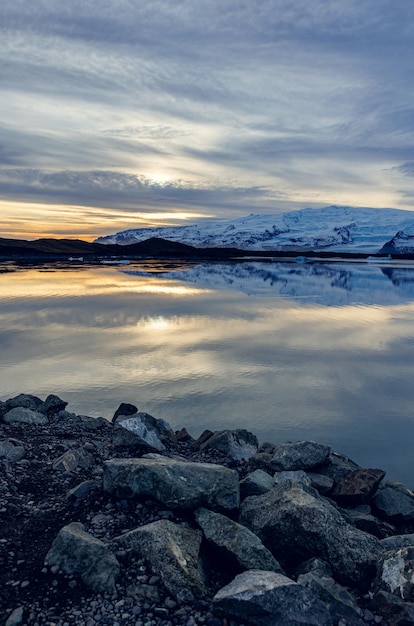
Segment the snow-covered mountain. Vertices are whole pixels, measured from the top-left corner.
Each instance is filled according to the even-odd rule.
[[[361,252],[376,253],[400,231],[409,236],[414,234],[414,211],[391,209],[362,208],[335,206],[317,209],[308,208],[297,211],[273,215],[254,215],[229,221],[206,222],[196,225],[173,227],[142,228],[125,230],[113,235],[98,238],[95,243],[126,245],[154,237],[175,241],[199,247],[234,247],[246,250],[315,250],[327,249],[338,252]]]

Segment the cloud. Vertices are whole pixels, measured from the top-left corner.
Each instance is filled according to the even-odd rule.
[[[0,166],[11,171],[2,173],[1,197],[27,200],[27,194],[59,201],[102,202],[104,191],[115,212],[136,198],[140,202],[161,202],[158,211],[180,202],[185,210],[197,202],[220,216],[231,211],[238,214],[252,208],[239,197],[252,197],[253,206],[265,211],[280,211],[293,202],[409,206],[410,187],[402,192],[397,168],[412,160],[414,117],[411,59],[414,51],[414,8],[404,0],[348,0],[251,0],[212,0],[201,9],[197,0],[159,0],[149,3],[101,0],[98,6],[89,0],[62,3],[57,0],[4,0],[2,5],[0,111],[2,130]],[[32,170],[42,173],[42,190],[27,173]],[[69,181],[81,177],[77,194]],[[169,194],[166,187],[156,185],[162,181],[170,183]],[[135,181],[153,181],[142,188]],[[90,173],[99,172],[99,184]],[[21,178],[13,171],[22,167]],[[63,175],[65,184],[55,182]]]

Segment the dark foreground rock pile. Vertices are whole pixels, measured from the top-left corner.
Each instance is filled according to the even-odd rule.
[[[0,403],[0,622],[7,625],[94,626],[105,624],[120,626],[250,626],[349,626],[414,624],[414,494],[400,484],[385,481],[383,470],[362,467],[320,443],[258,444],[256,436],[244,430],[205,432],[195,441],[185,430],[173,432],[168,423],[138,411],[134,405],[121,404],[111,421],[68,413],[65,402],[53,394],[45,400],[23,394]]]

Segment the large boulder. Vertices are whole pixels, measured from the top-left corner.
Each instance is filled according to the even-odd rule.
[[[195,511],[195,518],[202,530],[207,541],[215,546],[222,553],[224,562],[231,561],[236,562],[240,570],[259,569],[284,573],[280,565],[268,549],[262,543],[257,536],[245,527],[223,515],[203,508],[200,508]]]
[[[413,532],[408,534],[391,536],[381,539],[380,543],[384,551],[398,550],[399,548],[408,547],[414,547],[414,536]]]
[[[309,588],[323,603],[327,608],[335,624],[342,620],[346,623],[346,626],[364,626],[365,622],[361,620],[362,612],[355,599],[349,591],[344,587],[335,582],[333,578],[326,576],[320,577],[312,572],[298,576],[297,582]]]
[[[50,394],[42,404],[38,408],[39,411],[50,417],[54,416],[61,411],[65,409],[68,403],[57,396],[52,394]]]
[[[0,440],[0,458],[4,458],[10,462],[17,462],[21,460],[25,454],[25,449],[22,443],[12,438],[8,438],[6,439]]]
[[[105,462],[104,479],[104,490],[111,493],[116,493],[123,497],[139,496],[144,497],[151,497],[174,509],[192,509],[202,506],[215,510],[230,511],[239,508],[239,480],[237,471],[218,465],[202,463],[195,463],[175,460],[165,457],[157,456],[156,458],[126,459],[115,459]]]
[[[21,407],[17,407],[8,411],[4,414],[3,419],[5,423],[12,424],[20,424],[35,425],[39,426],[46,425],[49,423],[47,416],[40,412],[27,408]]]
[[[344,584],[367,586],[375,575],[377,557],[383,552],[377,539],[353,527],[338,510],[311,487],[305,486],[295,481],[284,481],[266,494],[247,498],[241,505],[240,523],[245,525],[256,534],[287,570],[299,563],[312,557],[319,557],[328,562],[332,568],[336,580]]]
[[[349,473],[359,469],[361,467],[351,459],[345,455],[337,452],[331,452],[326,462],[322,467],[318,469],[318,473],[325,475],[332,479],[336,483]]]
[[[7,406],[8,410],[19,407],[24,408],[28,408],[36,412],[42,403],[42,401],[39,397],[29,394],[20,393],[20,394],[5,401],[5,405]]]
[[[138,445],[147,446],[158,451],[162,451],[166,450],[167,446],[176,443],[175,435],[169,424],[165,421],[161,419],[157,419],[146,413],[142,412],[127,416],[118,415],[115,424],[115,428],[121,428],[126,430],[133,435]]]
[[[123,546],[133,550],[148,561],[156,574],[160,576],[165,586],[169,592],[176,596],[184,589],[190,590],[197,597],[202,597],[206,595],[206,590],[199,552],[202,538],[202,532],[165,520],[160,520],[132,530],[116,538],[117,542]]]
[[[281,472],[282,471],[309,470],[322,466],[327,460],[331,450],[330,446],[316,443],[312,441],[301,441],[293,443],[287,443],[279,446],[276,450],[271,461],[271,468],[275,471]]]
[[[347,516],[351,518],[356,527],[363,531],[373,535],[379,539],[385,538],[395,532],[395,527],[371,514],[371,510],[369,505],[359,505],[353,508],[347,508],[344,512]]]
[[[240,481],[240,493],[241,499],[254,495],[262,495],[274,487],[274,482],[272,477],[266,472],[260,469],[257,469],[247,475],[244,479]]]
[[[56,566],[66,574],[79,576],[86,586],[97,592],[113,592],[115,588],[115,581],[121,569],[116,558],[110,551],[105,544],[85,531],[82,523],[74,522],[62,528],[58,534],[45,558],[45,564],[49,566]]]
[[[387,552],[379,559],[378,568],[378,575],[374,587],[395,595],[405,601],[414,602],[414,546],[410,546]]]
[[[239,575],[229,584],[220,590],[213,598],[213,604],[216,612],[226,617],[231,617],[254,626],[308,626],[332,626],[333,622],[327,609],[324,605],[310,590],[281,574],[259,570],[250,570]]]
[[[358,469],[343,476],[336,484],[334,489],[330,496],[343,505],[354,505],[367,503],[376,491],[380,483],[385,475],[385,471],[378,469]]]
[[[200,446],[200,450],[211,449],[216,449],[222,452],[228,457],[236,461],[247,460],[255,454],[258,448],[258,441],[256,436],[250,432],[244,429],[237,429],[233,430],[225,430],[214,433],[205,443]]]
[[[406,522],[414,520],[414,496],[408,489],[397,483],[388,482],[377,491],[372,500],[373,506],[378,516],[383,519],[392,523],[397,523]]]

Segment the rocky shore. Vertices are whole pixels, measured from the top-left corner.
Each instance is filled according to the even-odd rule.
[[[67,410],[67,403],[52,394],[44,400],[24,393],[0,404],[0,622],[7,625],[96,626],[103,624],[122,626],[251,626],[359,626],[378,624],[385,626],[414,624],[414,494],[400,484],[386,481],[382,469],[363,468],[323,443],[304,441],[289,443],[261,443],[246,430],[204,431],[196,440],[184,430],[175,433],[166,422],[139,411],[134,405],[121,403],[111,420],[73,414]]]

